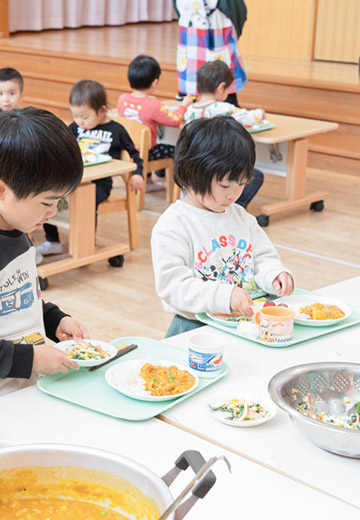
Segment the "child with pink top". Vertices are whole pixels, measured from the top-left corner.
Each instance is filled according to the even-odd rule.
[[[129,119],[135,120],[149,127],[151,131],[152,147],[149,152],[149,160],[155,160],[174,156],[174,146],[165,144],[156,144],[158,124],[174,127],[179,127],[183,121],[186,110],[193,100],[192,96],[186,96],[178,108],[174,112],[168,109],[157,99],[153,95],[158,85],[161,69],[157,60],[149,56],[144,55],[140,55],[131,61],[128,71],[128,80],[133,90],[131,94],[124,94],[119,97],[118,104],[118,114]]]

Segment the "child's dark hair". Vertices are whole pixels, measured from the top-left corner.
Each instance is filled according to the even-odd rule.
[[[13,81],[17,82],[19,84],[20,90],[22,93],[24,85],[24,81],[22,76],[16,69],[12,68],[3,68],[1,69],[0,70],[0,82]]]
[[[155,58],[145,55],[139,55],[131,61],[128,70],[128,78],[130,85],[133,89],[139,90],[143,90],[149,88],[155,79],[159,79],[161,73],[161,69],[159,64]]]
[[[98,113],[103,106],[108,107],[107,95],[105,88],[101,84],[96,81],[88,80],[82,80],[73,85],[71,90],[69,100],[70,105],[78,106],[83,105],[87,105]]]
[[[214,60],[216,61],[206,62],[200,67],[197,72],[197,90],[198,94],[214,93],[219,85],[224,82],[227,89],[230,86],[234,79],[233,73],[229,67],[224,62],[219,60]]]
[[[45,110],[29,107],[15,110],[0,113],[0,178],[13,192],[18,199],[22,199],[32,195],[37,195],[46,191],[53,191],[61,195],[69,194],[75,190],[81,181],[83,170],[83,163],[79,146],[75,137],[66,125],[52,113]]]
[[[211,184],[214,176],[219,182],[229,173],[229,181],[236,181],[242,184],[248,184],[252,179],[252,174],[255,161],[255,144],[249,133],[234,118],[227,116],[218,116],[211,118],[202,118],[189,122],[182,130],[176,144],[175,153],[174,180],[181,189],[190,189],[203,196],[207,193],[211,194]]]

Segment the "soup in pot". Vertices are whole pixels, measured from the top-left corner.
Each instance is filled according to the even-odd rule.
[[[37,498],[22,498],[18,500],[13,500],[7,503],[0,505],[0,520],[67,520],[71,519],[76,520],[128,520],[128,518],[117,512],[109,510],[97,505],[76,500],[72,500],[57,498]]]
[[[0,520],[139,520],[156,520],[160,515],[155,500],[146,495],[125,478],[100,470],[89,470],[79,467],[62,466],[46,467],[27,467],[0,471]]]

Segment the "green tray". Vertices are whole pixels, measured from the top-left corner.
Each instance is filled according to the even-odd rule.
[[[213,320],[204,313],[196,314],[196,318],[207,325],[211,326],[229,333],[249,341],[257,343],[265,347],[276,348],[287,348],[302,342],[306,341],[350,327],[355,325],[360,324],[360,309],[354,306],[348,305],[352,309],[352,313],[350,317],[340,322],[339,324],[326,327],[313,327],[294,324],[294,330],[293,339],[285,344],[283,343],[276,344],[263,342],[256,338],[250,337],[236,330],[236,327],[224,325],[221,323]],[[296,289],[293,294],[313,294],[312,292],[301,289]]]
[[[96,165],[108,162],[112,160],[112,158],[110,155],[102,154],[90,154],[96,156],[96,161],[86,164],[84,162],[84,167],[87,167]],[[87,155],[83,156],[86,157],[86,156]]]
[[[137,400],[126,397],[108,385],[105,379],[105,372],[113,365],[110,363],[103,367],[91,372],[86,368],[82,368],[78,371],[71,371],[67,374],[56,374],[41,377],[37,383],[39,389],[48,394],[95,411],[119,418],[131,421],[140,421],[148,419],[169,409],[224,377],[229,371],[229,366],[225,363],[223,369],[217,377],[209,379],[200,378],[198,387],[188,394],[170,401],[150,402]],[[187,352],[171,345],[148,338],[135,336],[119,338],[111,343],[116,346],[123,344],[137,344],[138,348],[132,351],[119,360],[115,360],[114,365],[132,359],[141,359],[145,358],[164,359],[188,365]]]
[[[251,128],[253,127],[247,128],[245,127],[248,132],[251,133],[255,133],[264,131],[269,130],[275,127],[275,124],[271,123],[265,123],[267,124],[259,123],[258,124],[258,128]]]

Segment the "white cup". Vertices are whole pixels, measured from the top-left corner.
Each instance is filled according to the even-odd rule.
[[[199,377],[204,378],[213,378],[219,375],[223,366],[223,359],[225,340],[215,335],[198,333],[190,337],[188,350],[189,358],[189,367],[196,372]]]

